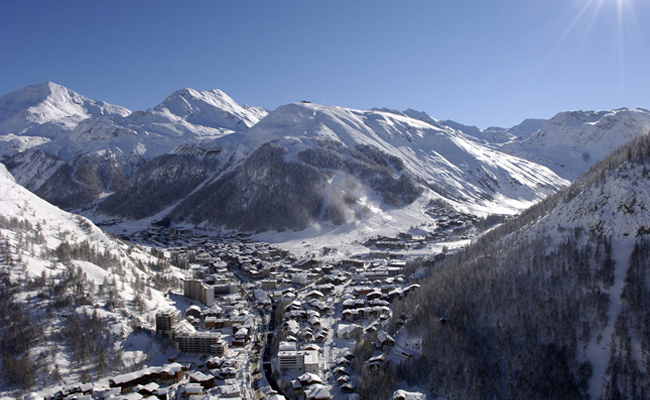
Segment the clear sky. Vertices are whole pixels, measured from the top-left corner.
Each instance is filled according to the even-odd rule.
[[[153,107],[174,91],[188,86],[201,91],[219,87],[238,102],[273,109],[280,105],[301,100],[362,109],[381,107],[402,110],[409,108],[420,110],[440,119],[449,119],[483,128],[494,125],[509,127],[527,118],[549,118],[557,112],[576,109],[650,108],[650,5],[649,0],[372,0],[231,1],[95,0],[0,0],[0,94],[16,91],[27,85],[51,80],[85,96],[137,110]]]

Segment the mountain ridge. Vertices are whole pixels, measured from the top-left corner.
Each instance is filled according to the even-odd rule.
[[[390,194],[376,181],[354,175],[360,171],[349,158],[361,146],[365,149],[373,148],[382,154],[377,160],[386,159],[387,155],[399,157],[403,166],[401,171],[392,170],[393,177],[379,174],[385,182],[407,175],[423,196],[447,200],[461,210],[483,215],[491,213],[510,214],[520,211],[569,183],[547,168],[558,165],[530,149],[531,143],[538,138],[572,130],[602,141],[619,142],[607,138],[625,129],[619,136],[630,139],[636,136],[650,114],[642,110],[574,113],[572,119],[559,114],[551,120],[526,120],[510,129],[494,128],[483,130],[450,121],[441,121],[409,108],[403,112],[385,109],[360,110],[302,102],[284,105],[271,112],[257,107],[241,106],[221,90],[201,91],[185,88],[172,93],[158,105],[148,110],[93,116],[77,121],[79,114],[70,119],[64,134],[46,136],[0,135],[1,159],[27,188],[67,209],[92,209],[99,204],[102,213],[111,215],[117,208],[101,205],[106,198],[132,199],[137,210],[145,204],[135,186],[144,184],[156,193],[172,192],[175,188],[165,184],[161,177],[169,176],[182,184],[177,192],[146,213],[150,215],[176,204],[200,186],[223,179],[226,174],[234,172],[264,145],[272,143],[284,149],[283,162],[318,171],[318,184],[313,188],[324,193],[322,201],[329,198],[331,187],[344,193],[354,191],[346,180],[381,194],[378,206],[384,211],[403,202],[399,193]],[[332,153],[331,144],[343,146],[345,157],[323,169],[318,157],[340,157]],[[156,175],[149,180],[142,174],[136,178],[137,171],[163,155],[164,161],[156,160]],[[75,93],[57,85],[47,83],[40,86],[46,91],[53,88],[62,93]],[[176,149],[186,149],[185,162],[173,155]],[[588,162],[594,162],[605,153],[593,151]],[[583,162],[573,169],[575,174],[587,167],[588,163]],[[571,141],[561,144],[567,153],[571,151]],[[336,175],[339,183],[333,187],[330,180]],[[2,99],[6,104],[12,97],[6,94]],[[207,153],[212,161],[205,163]]]

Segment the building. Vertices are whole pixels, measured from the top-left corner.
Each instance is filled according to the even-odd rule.
[[[278,354],[279,367],[282,372],[289,370],[295,370],[304,373],[313,373],[317,374],[319,371],[319,360],[318,351],[312,350],[297,350],[295,343],[281,342]]]
[[[174,326],[181,318],[179,310],[168,310],[166,311],[160,311],[156,313],[156,334],[164,336],[170,338]]]
[[[184,279],[183,282],[184,292],[184,296],[202,303],[208,307],[212,307],[214,304],[214,291],[213,287],[205,284],[201,280],[195,279]]]
[[[228,348],[228,343],[221,339],[221,334],[218,332],[196,332],[182,331],[176,333],[174,337],[174,346],[179,351],[190,354],[202,354],[223,357]]]
[[[277,289],[278,284],[276,279],[266,279],[262,281],[261,288],[264,290],[273,290]]]
[[[393,400],[426,400],[426,395],[419,392],[408,392],[404,390],[400,389],[394,392],[393,396]]]

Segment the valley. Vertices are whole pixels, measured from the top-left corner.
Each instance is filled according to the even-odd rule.
[[[650,391],[648,233],[650,112],[645,110],[569,111],[546,120],[527,120],[511,128],[478,128],[436,119],[416,110],[360,110],[303,102],[284,105],[274,110],[239,105],[222,91],[177,90],[152,110],[134,111],[86,98],[50,81],[3,96],[0,102],[1,219],[0,310],[2,361],[0,396],[6,398],[99,400],[152,398],[201,400],[223,398],[260,399],[647,398]]]

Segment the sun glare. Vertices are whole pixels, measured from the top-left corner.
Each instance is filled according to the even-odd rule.
[[[579,37],[579,52],[587,45],[587,41],[591,38],[597,25],[608,19],[615,28],[615,38],[614,42],[616,47],[615,51],[617,55],[619,81],[622,96],[626,84],[625,69],[625,42],[630,39],[626,37],[626,32],[632,31],[639,32],[633,5],[634,0],[579,0],[575,9],[575,15],[572,16],[569,24],[560,37],[551,51],[552,54],[570,38],[575,37]]]

